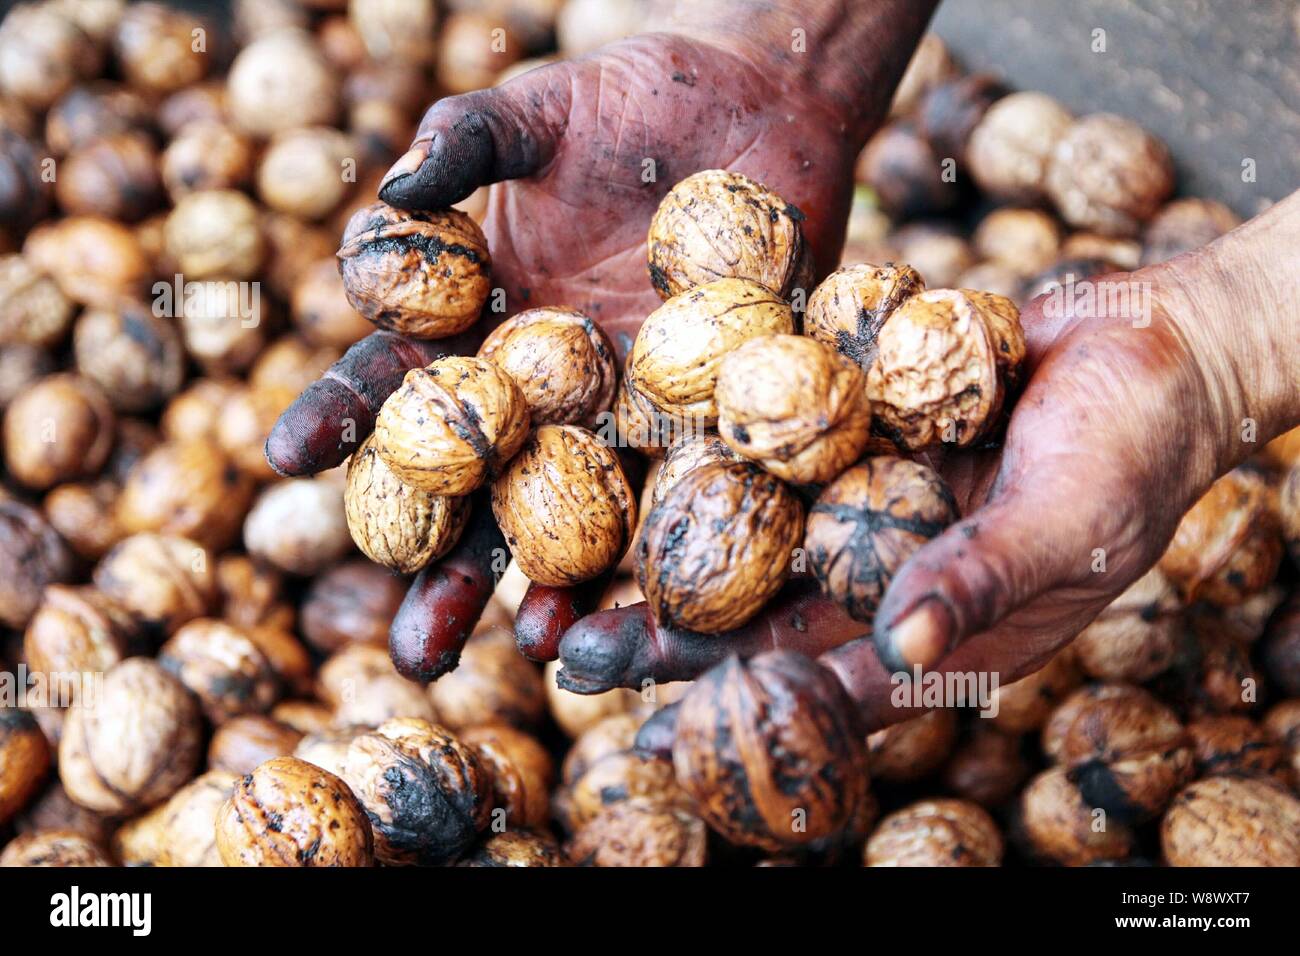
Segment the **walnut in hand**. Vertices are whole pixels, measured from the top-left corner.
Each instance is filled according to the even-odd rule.
[[[921,274],[908,265],[888,263],[882,266],[865,263],[843,267],[831,274],[812,292],[804,319],[804,333],[834,348],[865,370],[870,368],[875,357],[879,332],[888,318],[905,300],[926,289]]]

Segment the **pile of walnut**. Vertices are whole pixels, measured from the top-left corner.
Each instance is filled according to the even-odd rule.
[[[236,2],[237,47],[187,12],[118,0],[52,0],[15,7],[0,25],[0,399],[4,411],[0,538],[0,856],[2,866],[761,865],[996,865],[1006,860],[1075,864],[1159,858],[1174,865],[1300,863],[1300,803],[1286,792],[1300,774],[1300,606],[1277,578],[1286,548],[1300,561],[1300,469],[1300,440],[1223,479],[1186,518],[1166,558],[1041,672],[1000,690],[992,721],[941,710],[868,736],[807,703],[844,697],[826,671],[791,653],[730,662],[694,684],[576,696],[518,653],[509,629],[527,581],[562,585],[614,577],[604,607],[647,599],[659,620],[719,636],[753,618],[793,574],[810,574],[865,630],[896,568],[959,515],[951,493],[914,452],[995,444],[1016,392],[1024,349],[1015,304],[1055,274],[1166,257],[1231,226],[1231,214],[1195,200],[1170,203],[1159,144],[1112,117],[1077,122],[1036,93],[997,99],[989,83],[957,76],[936,40],[927,40],[899,94],[898,117],[867,149],[859,172],[878,185],[879,209],[860,191],[844,266],[816,287],[798,212],[761,185],[729,172],[703,171],[675,187],[650,226],[650,280],[666,301],[645,323],[622,369],[599,326],[568,308],[531,309],[497,326],[474,355],[411,371],[347,466],[315,479],[278,479],[261,450],[278,413],[373,323],[431,339],[473,326],[493,285],[477,196],[464,210],[412,216],[371,202],[378,177],[408,141],[432,73],[446,91],[481,87],[525,53],[582,51],[638,26],[632,4],[454,0],[441,20],[434,2]],[[455,669],[425,688],[397,674],[385,645],[409,578],[452,549],[471,517],[471,499],[494,514],[515,560]],[[900,221],[954,199],[906,161],[961,147],[988,193],[1021,204],[1048,195],[1077,234],[1034,206],[989,214],[973,240]],[[689,690],[673,760],[642,756],[632,744],[645,719]],[[202,284],[158,315],[156,281]],[[777,714],[755,748],[740,745],[756,707]],[[624,446],[640,449],[655,465],[640,494]],[[260,281],[260,321],[249,322],[239,282]],[[507,50],[487,59],[479,38],[500,26]]]

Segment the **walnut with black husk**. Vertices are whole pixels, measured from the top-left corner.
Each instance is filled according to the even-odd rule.
[[[490,257],[482,231],[470,217],[454,209],[428,213],[412,213],[376,203],[357,211],[348,223],[338,256],[348,298],[355,309],[376,325],[422,339],[443,338],[464,331],[477,320],[491,290]]]
[[[723,278],[752,279],[788,300],[797,288],[807,291],[813,276],[813,262],[800,227],[805,215],[769,189],[742,174],[721,170],[704,170],[681,181],[665,196],[652,220],[648,237],[650,278],[657,292],[666,300],[692,288]]]
[[[639,584],[657,620],[704,633],[718,633],[738,627],[754,616],[779,589],[789,574],[792,552],[802,538],[804,508],[792,492],[776,478],[750,463],[710,464],[696,469],[676,484],[648,516],[637,544],[636,572]]]
[[[879,332],[890,315],[908,298],[925,290],[924,280],[916,270],[906,265],[888,263],[880,266],[865,263],[844,267],[830,274],[811,294],[804,320],[804,333],[831,346],[866,370],[870,367],[875,357]]]

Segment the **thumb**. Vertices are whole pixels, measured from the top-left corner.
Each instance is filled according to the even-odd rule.
[[[478,187],[495,182],[532,175],[551,161],[568,118],[570,102],[569,64],[563,63],[535,69],[499,87],[438,100],[424,115],[412,147],[390,169],[379,187],[379,197],[389,205],[416,210],[443,209],[466,198]]]

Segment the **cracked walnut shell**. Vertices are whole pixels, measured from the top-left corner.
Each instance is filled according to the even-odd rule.
[[[531,581],[546,586],[568,586],[594,578],[619,562],[636,529],[637,498],[624,475],[616,454],[586,429],[571,425],[545,425],[535,431],[492,488],[492,511],[518,566]]]
[[[771,335],[749,340],[724,358],[720,365],[715,393],[719,417],[719,433],[731,448],[781,478],[796,484],[819,484],[832,480],[860,457],[870,438],[871,409],[865,388],[865,375],[857,365],[828,346],[812,338],[795,335]]]
[[[646,318],[636,337],[627,362],[627,385],[662,413],[697,419],[704,427],[716,424],[718,413],[713,391],[722,357],[747,340],[769,334],[794,333],[794,319],[789,305],[768,289],[748,279],[721,279],[694,288],[671,298]]]
[[[870,624],[895,573],[917,549],[939,534],[959,517],[954,496],[937,473],[924,465],[900,458],[884,456],[870,458],[849,470],[824,489],[809,513],[803,542],[810,568],[824,592],[855,619]]]
[[[1215,776],[1196,782],[1177,795],[1165,816],[1161,828],[1161,841],[1164,858],[1171,866],[1300,866],[1300,800],[1273,784],[1257,779]]]
[[[375,449],[399,480],[431,494],[466,495],[497,476],[505,465],[526,441],[530,419],[525,397],[512,378],[496,365],[480,358],[451,356],[407,372],[402,384],[385,402],[375,420]]]
[[[491,290],[490,257],[483,233],[470,217],[456,210],[422,213],[398,210],[379,202],[357,211],[349,221],[337,256],[350,304],[375,325],[421,339],[443,338],[466,330],[477,320]]]
[[[867,841],[864,851],[864,865],[871,867],[995,867],[1001,865],[1003,840],[995,822],[982,807],[969,801],[954,799],[931,799],[913,803],[885,817]]]
[[[885,323],[878,338],[879,353],[868,374],[867,389],[876,416],[897,441],[911,451],[943,443],[969,448],[992,429],[1025,354],[1025,342],[1016,306],[1004,297],[965,290],[930,290],[908,299]]]
[[[657,292],[665,300],[693,288],[725,277],[753,280],[788,300],[797,288],[808,289],[814,272],[811,254],[800,227],[805,215],[766,187],[739,173],[714,169],[696,173],[679,182],[662,200],[651,222],[647,241],[650,279]]]
[[[373,561],[401,574],[413,574],[447,553],[457,543],[469,514],[469,498],[440,496],[419,490],[401,481],[377,453],[373,434],[351,456],[347,469],[347,483],[344,500],[348,527],[356,546]]]
[[[216,846],[225,866],[284,867],[365,867],[373,864],[373,841],[371,827],[363,807],[345,783],[333,774],[295,757],[276,757],[240,779],[229,799],[218,809],[216,821]]]
[[[522,312],[507,320],[487,336],[478,352],[479,357],[495,362],[512,376],[526,397],[533,425],[568,424],[595,427],[601,415],[611,408],[618,377],[618,369],[613,347],[605,333],[590,318],[573,308],[545,307]]]
[[[889,317],[904,301],[925,289],[925,282],[919,273],[909,265],[888,263],[881,266],[865,263],[839,268],[820,283],[809,298],[804,321],[804,334],[833,347],[865,370],[870,368],[875,358],[879,332]]]
[[[796,496],[779,480],[750,463],[706,464],[685,476],[648,515],[637,543],[636,571],[639,585],[658,621],[705,633],[720,633],[740,626],[757,614],[787,579],[793,551],[802,539],[804,509]]]

